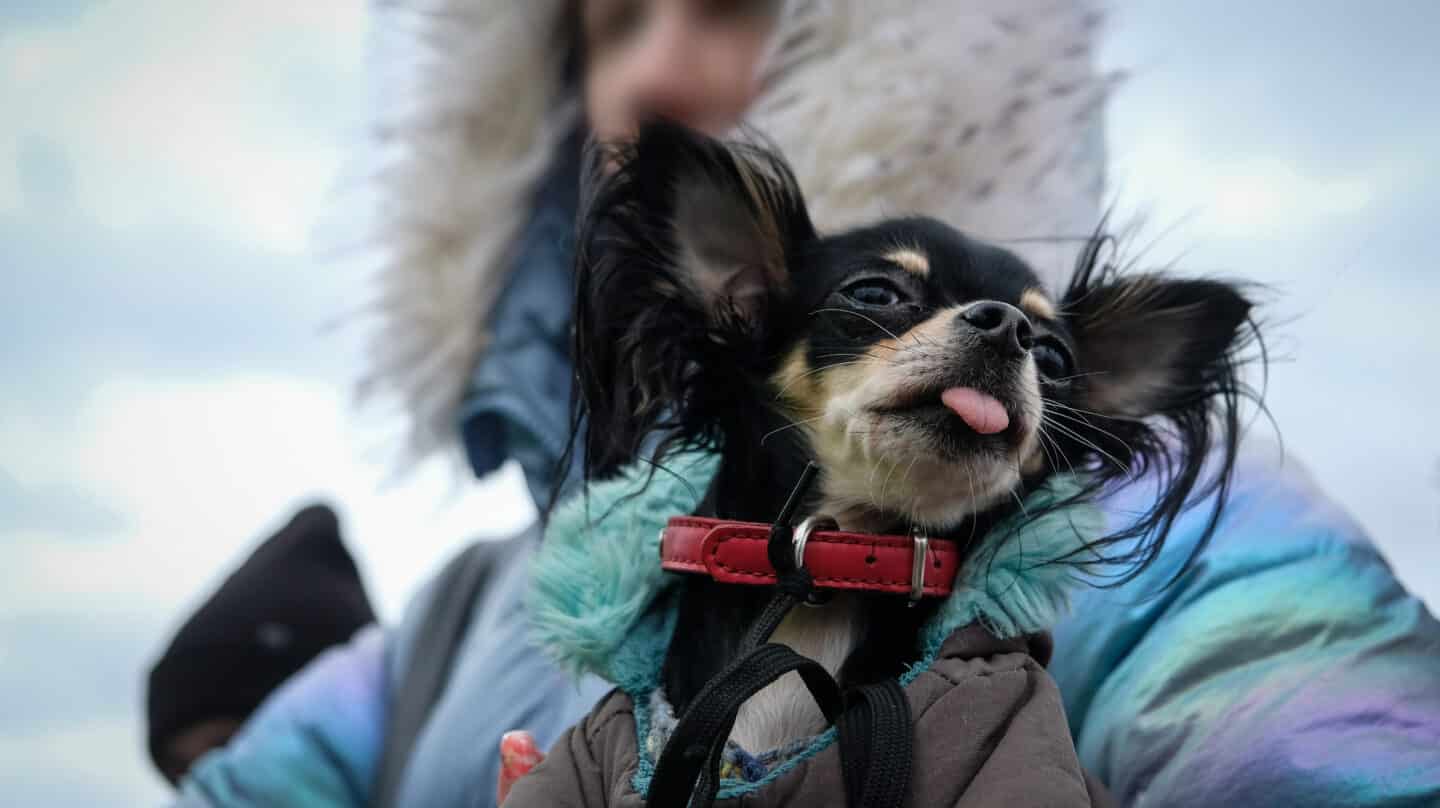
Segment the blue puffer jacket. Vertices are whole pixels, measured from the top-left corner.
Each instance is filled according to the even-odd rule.
[[[1057,626],[1051,671],[1062,689],[1081,759],[1125,804],[1164,806],[1440,806],[1440,624],[1400,586],[1365,535],[1293,469],[1277,470],[1262,457],[1248,456],[1238,472],[1233,505],[1218,536],[1191,571],[1161,598],[1141,599],[1144,585],[1160,579],[1184,557],[1197,534],[1198,514],[1180,523],[1158,566],[1133,586],[1081,594],[1071,617]],[[408,620],[392,630],[370,632],[322,658],[277,693],[230,746],[203,759],[185,786],[183,806],[366,806],[391,689],[406,662],[416,623]],[[402,804],[440,808],[493,805],[500,733],[527,726],[547,745],[608,687],[597,679],[570,682],[527,643],[519,611],[527,558],[518,556],[476,609],[476,629],[467,637],[457,672],[417,747]],[[1105,505],[1112,519],[1130,510],[1123,495]]]
[[[1238,469],[1232,504],[1215,540],[1175,587],[1147,598],[1189,553],[1199,534],[1202,507],[1178,524],[1158,564],[1127,587],[1080,594],[1072,617],[1057,625],[1051,671],[1062,689],[1081,760],[1126,804],[1164,806],[1440,806],[1440,624],[1398,582],[1367,537],[1292,465],[1281,468],[1267,451],[1249,451]],[[400,626],[373,630],[321,658],[276,693],[229,746],[202,759],[184,786],[180,805],[224,808],[298,806],[361,808],[368,804],[392,690],[408,663],[419,616],[435,593],[426,588]],[[569,681],[529,644],[520,610],[529,552],[521,547],[478,603],[452,679],[418,742],[402,792],[402,804],[435,808],[494,805],[500,733],[523,726],[544,746],[585,713],[608,686],[597,679]],[[568,424],[567,320],[554,302],[569,297],[567,243],[574,195],[556,173],[519,254],[520,266],[496,311],[494,348],[478,369],[466,408],[465,439],[477,472],[488,472],[508,456],[519,459],[537,501],[546,502]],[[1111,520],[1124,520],[1146,488],[1138,484],[1103,504]]]
[[[1179,520],[1158,563],[1125,588],[1081,590],[1069,618],[1057,625],[1051,671],[1060,686],[1082,762],[1128,806],[1440,806],[1440,625],[1421,602],[1404,590],[1364,531],[1316,488],[1306,473],[1291,461],[1281,462],[1276,446],[1261,443],[1242,451],[1234,491],[1219,530],[1193,566],[1160,597],[1144,597],[1173,575],[1201,534],[1208,508],[1196,507]],[[1105,502],[1111,521],[1142,510],[1147,486],[1135,485]]]

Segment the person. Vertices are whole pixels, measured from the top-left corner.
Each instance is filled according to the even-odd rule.
[[[148,673],[146,690],[147,744],[154,766],[173,785],[178,784],[197,759],[225,743],[275,688],[327,649],[344,644],[376,619],[357,568],[342,541],[337,517],[329,506],[318,504],[304,507],[246,558],[182,625]]]
[[[1110,83],[1091,64],[1101,17],[1085,0],[595,0],[512,3],[475,0],[392,0],[375,5],[376,52],[383,60],[376,125],[381,220],[373,239],[385,252],[373,370],[365,387],[401,396],[411,417],[408,447],[421,454],[454,445],[456,430],[477,475],[515,459],[541,510],[572,485],[574,470],[559,467],[569,429],[569,234],[577,203],[577,149],[586,135],[624,136],[645,116],[663,115],[712,133],[744,121],[790,155],[818,226],[834,230],[898,210],[922,211],[1014,249],[1056,284],[1100,216],[1103,163],[1101,118]],[[1278,470],[1258,443],[1247,450],[1220,533],[1176,585],[1160,588],[1202,534],[1204,506],[1178,524],[1163,558],[1141,580],[1081,596],[1074,616],[1057,628],[1052,674],[1060,684],[1080,760],[1126,804],[1433,804],[1440,796],[1434,727],[1440,724],[1440,625],[1397,582],[1367,537],[1290,466]],[[462,605],[470,614],[451,668],[406,754],[398,785],[382,772],[395,705],[424,636],[425,614],[451,602],[453,588],[431,583],[396,627],[364,636],[286,683],[224,750],[201,760],[183,787],[181,805],[490,805],[496,791],[501,734],[528,728],[542,750],[591,708],[607,687],[593,678],[572,682],[532,647],[525,626],[526,568],[539,533],[533,530],[507,541],[486,584]],[[1123,519],[1144,493],[1143,481],[1107,503],[1110,518]]]

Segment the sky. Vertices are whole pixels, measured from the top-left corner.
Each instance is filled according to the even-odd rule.
[[[161,805],[167,793],[143,756],[143,672],[178,624],[243,554],[306,502],[333,502],[383,618],[394,619],[421,578],[467,540],[517,529],[532,516],[514,470],[476,484],[442,460],[394,475],[395,413],[354,407],[349,387],[361,369],[360,329],[344,316],[364,301],[367,278],[312,251],[314,225],[336,203],[336,179],[363,126],[364,0],[121,3],[102,0],[0,0],[0,371],[8,383],[0,408],[0,791],[8,805]],[[1409,588],[1440,605],[1440,425],[1434,417],[1440,340],[1433,331],[1440,247],[1430,229],[1440,204],[1439,7],[1426,1],[1354,4],[1347,1],[1115,0],[1102,63],[1128,73],[1109,110],[1110,197],[1122,219],[1144,214],[1154,263],[1268,283],[1272,365],[1268,400],[1287,453],[1364,524]]]

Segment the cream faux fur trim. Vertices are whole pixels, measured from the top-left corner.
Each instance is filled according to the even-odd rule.
[[[1091,51],[1099,16],[1087,0],[791,0],[785,4],[760,99],[747,122],[775,142],[792,162],[818,227],[833,230],[898,212],[938,216],[979,237],[1009,244],[1053,282],[1067,269],[1078,245],[1037,241],[1086,235],[1097,223],[1103,171],[1100,118],[1107,86],[1093,71]],[[503,284],[511,244],[528,212],[528,198],[553,149],[576,119],[573,99],[560,99],[562,50],[556,45],[561,0],[375,0],[374,13],[375,112],[365,171],[375,196],[368,238],[381,265],[371,311],[370,363],[360,391],[397,395],[409,419],[407,449],[417,457],[456,443],[458,402],[485,342],[485,319]]]

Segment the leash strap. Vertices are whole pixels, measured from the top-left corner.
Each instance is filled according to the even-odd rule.
[[[742,656],[705,685],[677,725],[658,762],[649,792],[648,804],[654,806],[711,806],[718,793],[723,752],[742,704],[757,692],[791,671],[798,672],[826,718],[832,722],[839,717],[842,701],[838,685],[819,663],[798,654],[787,646],[767,643]]]
[[[853,808],[895,808],[903,805],[908,792],[913,748],[911,716],[908,702],[897,680],[887,680],[881,683],[859,687],[847,692],[847,707],[838,722],[839,743],[847,802]]]

